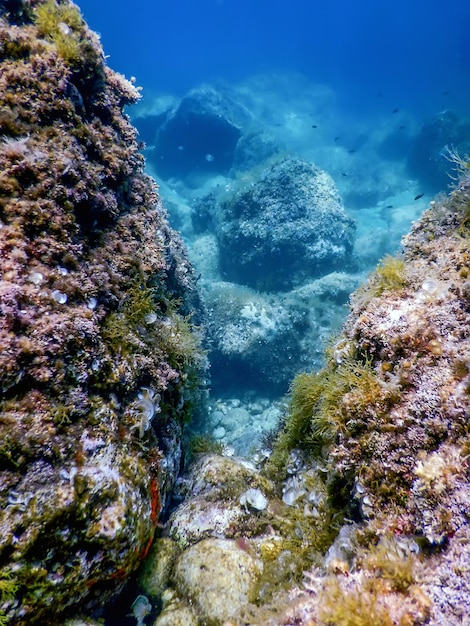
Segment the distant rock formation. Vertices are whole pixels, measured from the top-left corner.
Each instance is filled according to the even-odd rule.
[[[268,163],[246,180],[220,201],[216,219],[222,275],[232,281],[266,291],[286,290],[333,271],[347,267],[350,262],[355,228],[354,221],[346,214],[339,195],[330,176],[309,162],[290,157]]]
[[[470,149],[470,124],[460,119],[456,114],[449,110],[444,110],[425,122],[417,135],[412,142],[409,151],[407,161],[408,168],[412,176],[417,178],[425,189],[431,193],[437,193],[442,189],[446,189],[451,182],[452,167],[447,157],[449,149],[456,150],[462,154],[467,154]]]
[[[180,465],[182,423],[189,418],[205,363],[193,324],[200,321],[200,305],[193,272],[179,237],[170,229],[153,181],[144,174],[135,132],[122,108],[138,100],[139,94],[133,85],[107,67],[97,37],[89,31],[76,6],[66,1],[0,1],[0,537],[0,616],[2,623],[49,624],[76,607],[93,608],[113,597],[149,550],[158,520]]]
[[[236,147],[242,133],[242,127],[250,122],[250,114],[244,106],[233,98],[228,90],[218,89],[208,85],[203,85],[190,91],[172,111],[168,113],[167,117],[156,134],[156,152],[154,156],[154,164],[159,175],[163,178],[175,177],[183,179],[193,174],[210,173],[208,174],[225,173],[232,167]],[[140,118],[139,125],[144,123],[145,118]]]

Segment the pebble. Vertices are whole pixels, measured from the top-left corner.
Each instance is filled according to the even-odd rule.
[[[208,416],[209,424],[207,430],[217,442],[223,439],[224,443],[233,447],[236,455],[251,455],[262,443],[264,434],[276,429],[282,416],[281,403],[273,402],[265,398],[252,396],[241,399],[232,397],[228,399],[216,398],[209,401]]]
[[[213,430],[212,434],[214,438],[214,439],[219,440],[223,439],[226,433],[226,429],[222,426],[219,426]]]

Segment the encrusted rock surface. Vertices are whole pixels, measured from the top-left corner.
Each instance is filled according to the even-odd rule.
[[[266,164],[260,172],[247,180],[243,179],[240,186],[220,201],[216,216],[222,275],[229,280],[267,291],[286,290],[347,265],[352,248],[355,228],[353,220],[346,213],[332,179],[328,174],[307,161],[290,157]]]
[[[138,100],[139,94],[133,85],[107,67],[97,37],[86,27],[76,6],[66,1],[0,2],[0,536],[1,619],[16,624],[53,623],[79,603],[83,610],[102,605],[117,592],[148,551],[159,516],[180,466],[182,424],[190,413],[204,361],[188,315],[197,320],[199,303],[192,270],[179,237],[169,228],[155,185],[144,173],[135,132],[122,108]]]
[[[385,259],[371,278],[352,298],[352,312],[323,372],[294,382],[293,411],[280,441],[292,436],[292,444],[301,446],[326,462],[327,481],[330,503],[359,523],[342,547],[336,546],[321,568],[313,568],[301,587],[287,595],[273,623],[287,625],[307,622],[315,624],[348,623],[347,616],[355,615],[356,623],[373,618],[373,624],[426,624],[452,626],[466,622],[470,613],[469,524],[470,473],[469,462],[470,375],[469,222],[470,190],[469,164],[461,161],[461,180],[447,198],[436,199],[403,241],[403,255],[397,259]],[[301,408],[306,418],[304,430],[292,421]]]

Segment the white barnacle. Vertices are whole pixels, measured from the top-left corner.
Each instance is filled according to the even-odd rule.
[[[304,497],[307,493],[305,486],[305,480],[303,474],[293,474],[286,479],[283,484],[283,496],[282,498],[283,502],[289,506],[293,506],[299,499]]]
[[[59,290],[53,290],[51,294],[53,299],[60,304],[65,304],[67,301],[67,295]]]
[[[18,508],[20,511],[24,511],[27,509],[29,502],[32,498],[34,494],[28,493],[19,493],[15,490],[11,490],[8,495],[7,502],[7,508],[10,507]]]
[[[352,349],[351,343],[346,339],[342,339],[336,343],[333,347],[333,358],[336,364],[341,364],[346,359],[350,356]]]
[[[156,414],[161,412],[160,404],[161,396],[152,389],[148,387],[142,387],[138,394],[138,399],[135,404],[134,413],[139,418],[139,422],[133,427],[139,429],[139,435],[141,439],[144,434],[150,427],[151,422],[155,415]]]
[[[152,311],[152,312],[149,313],[145,315],[144,320],[147,325],[149,325],[153,324],[157,321],[158,317],[156,313]]]
[[[448,285],[441,281],[435,280],[432,278],[428,278],[424,280],[418,293],[418,299],[427,301],[436,300],[443,297],[448,290]]]
[[[64,22],[59,22],[58,26],[63,35],[67,36],[70,35],[71,31],[70,27]]]
[[[43,274],[39,272],[31,272],[28,276],[28,281],[38,286],[39,285],[41,284],[44,278]]]
[[[239,503],[244,506],[247,513],[250,509],[260,511],[267,509],[268,501],[260,489],[254,488],[250,488],[240,496]]]
[[[143,626],[145,617],[152,611],[152,606],[149,601],[147,597],[143,595],[138,595],[134,601],[131,607],[132,615],[137,621],[137,626]]]

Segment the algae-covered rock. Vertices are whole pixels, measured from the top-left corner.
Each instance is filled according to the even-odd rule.
[[[159,537],[155,541],[146,559],[142,569],[139,573],[139,584],[144,594],[154,601],[161,601],[165,591],[168,587],[175,561],[181,551],[177,543],[168,537]]]
[[[261,562],[242,549],[235,541],[220,539],[205,539],[185,551],[178,560],[175,569],[175,579],[179,588],[187,597],[191,598],[202,621],[206,624],[216,626],[235,616],[243,605],[247,603],[253,590],[257,578],[261,572]]]
[[[285,290],[348,265],[351,254],[355,228],[354,222],[346,213],[332,179],[328,174],[310,163],[297,158],[286,158],[268,162],[264,167],[256,169],[242,179],[242,184],[222,197],[215,216],[220,253],[221,270],[223,277],[231,281],[266,291]]]
[[[0,344],[0,579],[9,583],[1,598],[1,619],[15,624],[50,623],[79,604],[84,611],[113,597],[149,550],[158,519],[181,463],[181,425],[190,415],[204,361],[189,315],[198,320],[199,301],[192,270],[179,237],[170,229],[154,183],[144,173],[135,132],[122,108],[139,99],[138,89],[106,66],[98,38],[88,29],[75,5],[65,1],[23,1],[0,3]]]
[[[293,382],[289,415],[276,443],[271,461],[271,472],[288,471],[288,450],[301,447],[306,457],[321,458],[329,475],[327,482],[330,506],[360,523],[354,531],[355,540],[327,555],[328,576],[320,569],[311,569],[304,586],[318,599],[298,598],[297,621],[307,614],[319,624],[346,623],[352,614],[357,623],[367,623],[372,614],[376,624],[458,624],[469,614],[470,585],[468,503],[470,495],[468,459],[469,449],[470,382],[469,215],[470,180],[467,163],[454,154],[453,159],[461,168],[460,182],[447,198],[436,199],[404,239],[401,257],[385,257],[369,280],[352,296],[351,312],[341,336],[329,351],[324,370],[300,375]],[[275,623],[292,623],[280,617]]]
[[[256,490],[264,497],[273,495],[273,484],[259,473],[252,464],[239,460],[213,454],[206,454],[200,456],[188,470],[183,482],[179,487],[179,493],[186,498],[172,514],[168,523],[168,533],[181,546],[185,548],[196,543],[202,539],[210,537],[238,537],[251,531],[256,522],[249,513],[246,503],[242,498],[248,489]]]

